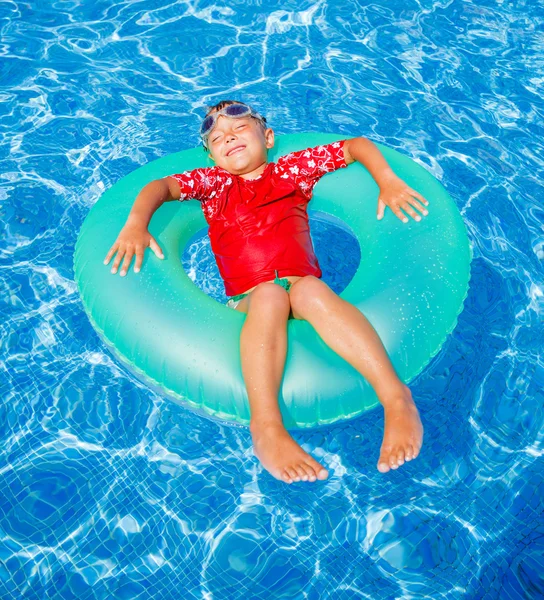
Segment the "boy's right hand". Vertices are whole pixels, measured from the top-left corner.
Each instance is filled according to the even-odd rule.
[[[145,226],[138,225],[127,223],[121,231],[117,239],[106,256],[104,263],[106,266],[116,251],[117,255],[112,266],[111,273],[115,274],[124,255],[124,260],[120,274],[122,276],[126,275],[132,259],[133,255],[136,254],[136,259],[134,271],[139,272],[142,264],[145,248],[150,247],[159,258],[164,259],[162,251]]]

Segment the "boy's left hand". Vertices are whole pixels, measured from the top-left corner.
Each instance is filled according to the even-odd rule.
[[[415,207],[425,216],[429,213],[415,198],[419,199],[427,206],[429,205],[428,201],[420,194],[408,186],[402,179],[396,177],[380,188],[380,192],[378,200],[378,206],[377,217],[379,221],[383,218],[385,207],[388,206],[400,220],[407,224],[408,219],[401,210],[401,208],[410,215],[418,222],[422,219],[411,206]]]

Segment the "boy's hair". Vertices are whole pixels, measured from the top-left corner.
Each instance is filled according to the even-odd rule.
[[[211,113],[220,110],[226,106],[242,101],[232,100],[223,100],[215,105],[211,106],[207,106],[207,110],[206,114],[204,118],[205,118]],[[267,127],[267,121],[265,117],[261,115],[262,117],[262,121],[253,116],[250,117],[254,119],[260,124],[264,134]],[[209,151],[205,144],[204,147],[204,151],[207,152]]]

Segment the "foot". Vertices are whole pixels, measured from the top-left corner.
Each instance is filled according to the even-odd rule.
[[[271,473],[275,478],[288,483],[295,481],[308,481],[323,480],[328,477],[328,471],[301,448],[292,438],[281,423],[277,422],[258,423],[252,421],[250,429],[252,436],[255,456],[259,459],[265,469]]]
[[[411,393],[408,387],[404,386],[403,393],[395,397],[389,397],[381,401],[384,407],[385,419],[384,435],[377,467],[380,472],[384,473],[392,469],[396,469],[407,461],[412,460],[418,456],[422,444],[423,430],[418,411],[413,401]]]

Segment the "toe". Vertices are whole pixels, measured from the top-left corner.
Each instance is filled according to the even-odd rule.
[[[317,479],[322,480],[326,479],[328,476],[328,471],[320,464],[316,461],[312,461],[311,464],[317,478]]]
[[[383,473],[388,472],[390,469],[389,465],[386,458],[380,458],[377,466],[378,470]]]
[[[293,481],[300,481],[300,478],[296,470],[291,466],[289,466],[285,469]]]
[[[393,451],[390,456],[389,459],[389,466],[393,469],[397,469],[399,465],[398,466],[396,451]]]
[[[329,476],[329,472],[325,468],[322,464],[321,466],[317,461],[313,461],[312,464],[316,477],[321,480],[325,479]]]
[[[285,469],[282,474],[281,479],[285,482],[289,484],[293,482],[291,477],[287,471]]]
[[[300,463],[296,465],[296,468],[298,475],[302,481],[307,481],[308,479],[308,477],[304,468],[302,464]]]
[[[406,461],[409,461],[413,459],[414,451],[413,453],[413,448],[409,443],[406,447],[405,453],[405,457]]]
[[[394,448],[391,446],[382,446],[380,453],[380,457],[378,461],[378,470],[384,473],[388,472],[392,465],[391,461],[394,455]]]
[[[403,465],[405,461],[405,453],[404,448],[400,448],[398,451],[397,456],[397,462],[399,466]]]
[[[320,467],[319,471],[318,469],[317,478],[320,480],[324,480],[328,478],[328,472],[324,467]]]
[[[316,475],[313,466],[307,462],[303,464],[305,465],[304,466],[308,475],[308,479],[311,481],[315,481],[316,479]]]
[[[390,464],[392,453],[391,447],[382,447],[378,463],[378,470],[384,473],[389,471],[391,467]]]

